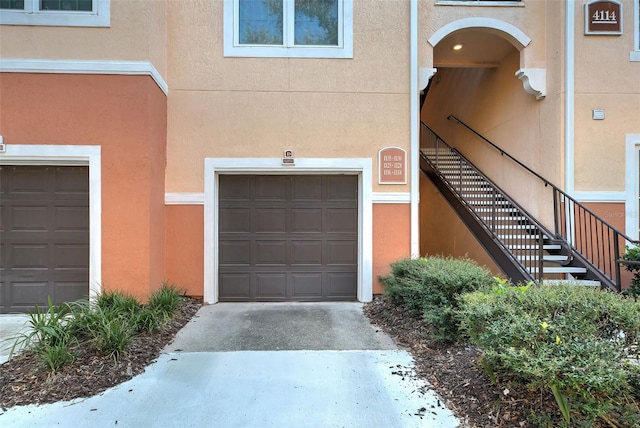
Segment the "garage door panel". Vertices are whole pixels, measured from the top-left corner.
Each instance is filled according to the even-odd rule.
[[[247,300],[251,294],[251,274],[247,273],[238,273],[234,274],[220,274],[219,279],[219,293],[227,299],[231,299],[236,300],[240,299]]]
[[[326,242],[326,265],[355,265],[357,262],[357,257],[358,243],[351,240],[331,240]]]
[[[56,304],[78,300],[78,296],[82,296],[82,298],[88,298],[88,290],[86,286],[86,283],[82,282],[54,281],[54,294],[53,303]]]
[[[353,179],[353,176],[327,176],[327,200],[334,201],[350,201],[352,202],[357,201],[357,181]]]
[[[287,282],[287,275],[284,273],[255,273],[256,289],[256,293],[255,297],[259,299],[276,299],[281,300],[286,298]]]
[[[251,265],[251,240],[228,240],[226,241],[221,241],[220,250],[220,265]]]
[[[54,209],[54,218],[53,231],[83,231],[88,229],[89,225],[88,209],[83,207],[55,206]]]
[[[89,262],[89,246],[81,244],[55,244],[53,253],[54,257],[54,261],[53,265],[55,269],[83,269],[87,267]]]
[[[260,178],[255,181],[255,200],[259,201],[272,200],[283,200],[286,196],[286,184],[288,177],[284,176],[260,176]]]
[[[255,241],[254,249],[255,247],[255,265],[276,265],[285,266],[287,262],[287,244],[286,240],[259,240],[261,241]]]
[[[303,298],[322,298],[322,292],[323,276],[321,272],[310,273],[296,272],[291,272],[291,278],[292,288],[291,293],[291,297],[300,299]]]
[[[218,273],[219,295],[221,301],[347,300],[355,300],[357,287],[358,257],[358,211],[357,176],[321,176],[317,175],[263,176],[219,176],[220,191],[218,225],[219,265]],[[251,241],[251,252],[244,248],[233,253],[230,246],[239,241]],[[236,199],[234,193],[243,191],[251,196],[250,200]],[[248,210],[251,214],[239,219],[243,210]],[[332,188],[336,186],[346,186],[347,190]]]
[[[9,283],[9,296],[13,306],[21,308],[28,308],[37,305],[41,307],[47,306],[49,294],[49,286],[48,281],[42,281],[38,282],[34,281],[13,281]]]
[[[292,178],[292,200],[318,201],[322,200],[322,177],[318,176],[300,176],[298,177]]]
[[[326,232],[331,233],[348,233],[352,234],[357,233],[358,220],[356,211],[352,208],[330,208],[326,210]]]
[[[11,246],[11,252],[8,256],[14,270],[25,269],[48,269],[49,261],[49,246],[45,243],[43,244],[15,244]]]
[[[226,233],[251,233],[251,210],[248,208],[220,208],[220,230]]]
[[[255,233],[286,233],[286,208],[257,208],[254,210],[255,220]]]
[[[34,167],[26,166],[18,168],[12,167],[6,167],[13,169],[12,176],[7,184],[11,186],[10,190],[14,198],[21,196],[32,197],[42,195],[48,195],[51,178],[50,168],[45,166],[45,168],[33,166]]]
[[[54,191],[58,196],[76,194],[83,195],[89,192],[88,171],[84,169],[57,167],[55,176]]]
[[[322,265],[322,241],[308,241],[310,240],[302,241],[295,240],[290,243],[291,259],[291,265]]]
[[[49,231],[49,214],[50,210],[48,205],[42,206],[17,206],[15,205],[10,208],[11,222],[11,226],[10,231]]]
[[[291,210],[291,226],[289,231],[292,233],[315,233],[319,234],[322,233],[322,208],[295,208]]]
[[[357,280],[357,272],[335,272],[327,274],[327,288],[328,292],[327,297],[332,298],[344,297],[349,298],[355,298],[355,295],[353,285]]]
[[[220,186],[219,187],[219,199],[221,202],[227,200],[251,200],[251,189],[252,181],[250,176],[224,175],[219,177]]]

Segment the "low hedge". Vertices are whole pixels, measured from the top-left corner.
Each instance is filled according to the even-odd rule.
[[[460,296],[458,317],[461,330],[484,351],[483,366],[491,370],[508,372],[530,388],[552,391],[562,416],[548,421],[548,426],[592,426],[598,418],[610,426],[640,426],[638,411],[640,372],[638,364],[638,339],[640,335],[640,303],[607,291],[576,285],[562,285],[546,286],[532,285],[519,287],[498,285],[491,290],[484,290]]]
[[[425,321],[432,329],[434,338],[445,341],[450,341],[458,338],[458,322],[455,316],[455,311],[457,307],[457,299],[459,295],[486,287],[490,287],[493,282],[490,272],[486,269],[478,266],[475,262],[469,259],[457,259],[433,256],[419,259],[403,259],[391,264],[391,275],[379,278],[385,284],[384,295],[394,303],[405,307],[417,314],[423,316]]]

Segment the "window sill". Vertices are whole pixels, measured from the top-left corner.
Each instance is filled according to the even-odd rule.
[[[509,0],[501,1],[481,1],[466,0],[468,1],[460,0],[436,0],[436,6],[459,6],[482,7],[525,7],[524,1],[507,1]]]
[[[302,47],[292,48],[274,47],[252,46],[224,46],[224,57],[251,57],[282,58],[339,58],[353,59],[353,50],[352,46],[338,47]]]
[[[630,61],[633,62],[640,62],[640,51],[634,51],[630,52]]]

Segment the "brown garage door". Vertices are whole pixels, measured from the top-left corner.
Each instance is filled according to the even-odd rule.
[[[221,175],[219,182],[219,293],[220,301],[355,300],[357,291],[358,217],[357,176],[333,175],[324,176],[236,175]]]
[[[88,167],[52,166],[0,166],[0,313],[32,311],[36,305],[45,307],[50,296],[54,304],[88,297],[89,228]]]

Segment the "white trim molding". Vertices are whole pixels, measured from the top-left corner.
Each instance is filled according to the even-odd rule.
[[[165,205],[204,205],[204,193],[165,193]]]
[[[406,204],[411,203],[411,192],[372,192],[372,202],[375,204]]]
[[[359,176],[359,230],[358,273],[357,300],[364,302],[371,301],[373,296],[372,256],[373,228],[372,201],[372,158],[351,158],[347,159],[323,158],[296,159],[296,167],[283,166],[280,158],[204,158],[204,167],[204,302],[210,304],[217,303],[219,298],[218,281],[218,225],[217,221],[218,211],[218,174],[332,174],[353,174]]]
[[[573,197],[579,202],[587,202],[585,203],[594,202],[602,203],[613,202],[615,203],[620,202],[624,202],[626,198],[625,192],[621,191],[574,191]]]
[[[625,167],[625,192],[626,196],[625,205],[625,234],[636,240],[640,239],[639,233],[640,221],[639,207],[640,195],[639,183],[640,177],[640,134],[626,134]]]
[[[166,96],[168,93],[168,86],[166,82],[151,62],[145,61],[121,61],[99,60],[58,60],[36,59],[2,59],[0,62],[0,72],[29,73],[75,74],[95,74],[118,75],[147,75],[151,77]]]
[[[95,299],[101,290],[101,239],[102,235],[101,230],[101,147],[97,146],[71,145],[27,145],[13,144],[5,141],[5,152],[0,154],[0,165],[89,165],[89,237],[90,241],[89,252],[89,294],[91,299]]]
[[[473,17],[471,18],[464,18],[448,23],[435,32],[428,40],[431,45],[435,47],[440,41],[452,33],[462,29],[488,29],[493,33],[499,35],[507,40],[520,51],[529,45],[531,41],[529,37],[516,27],[506,22],[492,18]]]
[[[24,0],[24,9],[0,9],[0,24],[15,25],[44,26],[85,27],[110,27],[110,6],[111,0],[93,0],[93,11],[40,10],[39,0]]]

